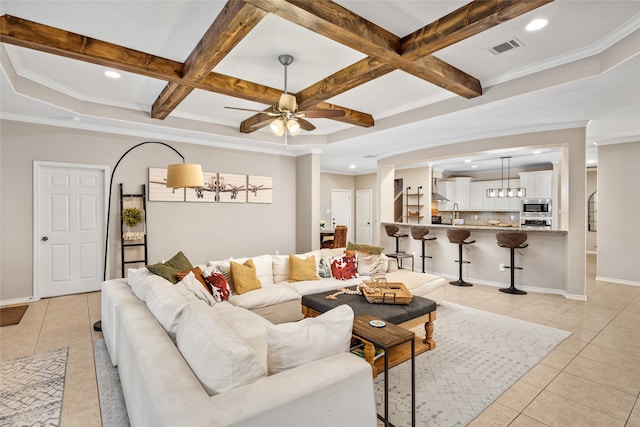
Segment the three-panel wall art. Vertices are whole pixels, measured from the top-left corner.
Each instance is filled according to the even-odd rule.
[[[166,187],[167,168],[149,168],[149,201],[172,201],[238,203],[272,203],[272,177],[262,176],[212,172],[204,172],[204,186],[199,188],[185,188],[174,189]]]

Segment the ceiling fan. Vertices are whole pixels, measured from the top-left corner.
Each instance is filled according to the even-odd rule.
[[[306,118],[324,118],[341,117],[345,115],[345,110],[314,110],[298,111],[298,107],[295,96],[287,92],[287,68],[293,61],[293,56],[287,54],[283,54],[277,57],[279,61],[284,67],[284,90],[278,102],[274,103],[271,111],[265,111],[231,107],[225,107],[225,108],[259,113],[265,115],[264,119],[252,125],[252,127],[259,127],[263,126],[265,122],[271,121],[270,128],[274,134],[281,136],[284,134],[286,139],[287,134],[293,136],[297,135],[301,129],[308,131],[312,131],[316,127]]]

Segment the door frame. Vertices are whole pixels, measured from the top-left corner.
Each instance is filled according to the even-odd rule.
[[[40,221],[39,222],[40,205],[39,200],[41,188],[40,187],[41,169],[47,167],[86,169],[102,171],[104,175],[103,184],[104,182],[103,195],[103,217],[104,221],[103,228],[102,243],[104,244],[105,237],[108,205],[109,167],[104,165],[43,161],[33,160],[33,210],[32,229],[33,237],[32,246],[33,266],[32,273],[33,288],[32,292],[34,301],[40,300],[39,291],[39,270],[40,262],[38,258],[38,247],[41,233],[39,229]]]

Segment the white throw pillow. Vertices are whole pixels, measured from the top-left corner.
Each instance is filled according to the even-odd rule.
[[[170,285],[166,285],[156,282],[151,282],[148,287],[146,303],[149,310],[163,327],[169,336],[174,339],[176,335],[178,321],[184,309],[188,304],[188,300],[184,297],[186,295],[167,281]]]
[[[267,327],[268,349],[267,362],[269,375],[299,366],[342,352],[349,350],[353,325],[354,314],[352,308],[345,304],[337,307],[315,318],[307,318],[297,322],[285,323]]]
[[[177,287],[183,288],[187,290],[192,293],[196,297],[201,300],[208,304],[209,306],[213,306],[216,302],[212,294],[210,294],[202,284],[195,276],[193,272],[189,272],[182,280],[175,285]]]
[[[226,323],[221,315],[201,303],[197,302],[188,305],[183,314],[178,326],[176,343],[182,355],[209,395],[215,395],[254,381],[266,375],[257,358],[255,351]]]
[[[146,285],[146,279],[157,275],[150,272],[146,267],[136,269],[128,269],[127,274],[127,280],[129,285],[136,296],[136,297],[142,301],[146,301],[146,295],[148,288]]]
[[[272,255],[272,263],[273,279],[274,283],[287,282],[289,281],[289,272],[290,274],[289,265],[289,255]]]

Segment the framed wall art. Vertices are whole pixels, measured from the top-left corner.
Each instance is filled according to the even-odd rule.
[[[185,201],[185,188],[180,188],[174,189],[166,187],[167,168],[149,168],[149,188],[148,201],[178,201],[182,202]]]
[[[247,183],[247,201],[250,203],[263,203],[268,204],[272,203],[272,194],[273,190],[272,183],[272,177],[264,176],[249,175]]]
[[[245,203],[247,198],[247,186],[246,188],[247,179],[246,175],[223,173],[218,173],[218,201],[225,203]]]
[[[186,189],[186,201],[193,202],[208,202],[212,203],[218,200],[218,172],[203,172],[204,183],[204,187]]]

